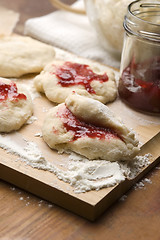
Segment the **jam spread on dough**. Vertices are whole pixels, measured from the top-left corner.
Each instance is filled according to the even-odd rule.
[[[89,67],[89,66],[85,64],[73,63],[69,62],[65,62],[63,65],[56,68],[55,74],[58,78],[59,79],[58,83],[61,84],[62,87],[65,87],[77,85],[83,85],[88,92],[94,94],[95,94],[95,92],[93,88],[91,86],[91,82],[94,80],[101,81],[99,82],[104,82],[108,81],[108,77],[106,73],[102,74],[97,74],[92,71]]]
[[[160,113],[160,59],[159,57],[155,57],[154,59],[140,63],[135,63],[134,58],[131,62],[127,67],[123,70],[121,78],[119,82],[119,94],[122,99],[123,100],[128,104],[138,109],[149,112]]]
[[[85,122],[80,120],[74,116],[70,110],[66,107],[62,108],[61,108],[57,114],[62,120],[65,128],[66,128],[67,131],[71,131],[74,135],[72,142],[73,141],[77,140],[79,138],[87,136],[91,138],[106,139],[115,138],[119,138],[118,134],[115,133],[112,129],[100,127]]]
[[[8,99],[13,100],[18,100],[22,99],[26,100],[26,96],[24,94],[20,93],[18,93],[16,84],[12,82],[10,83],[12,84],[7,84],[0,81],[0,101],[4,101]]]

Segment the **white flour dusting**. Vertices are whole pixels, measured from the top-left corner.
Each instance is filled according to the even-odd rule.
[[[146,178],[142,179],[142,180],[135,184],[134,189],[137,190],[137,189],[141,189],[145,188],[145,184],[147,183],[148,184],[152,184],[152,181],[150,180],[151,179]]]
[[[123,195],[119,200],[120,201],[125,201],[127,199],[127,195]]]
[[[37,117],[33,115],[27,120],[26,124],[29,124],[27,125],[34,123],[32,122],[37,121]]]
[[[31,96],[32,100],[37,99],[35,98],[40,98],[41,96],[42,95],[38,92],[37,91],[35,87],[33,82],[32,81],[28,81],[26,86],[26,83],[25,86],[26,90],[27,89]]]
[[[7,150],[7,152],[14,154],[20,157],[24,160],[33,163],[37,163],[37,164],[46,162],[45,160],[38,149],[37,145],[33,142],[25,141],[27,140],[23,139],[21,135],[17,133],[13,133],[9,135],[5,134],[0,134],[0,147],[6,150]]]
[[[52,164],[43,157],[41,152],[35,142],[30,142],[26,140],[18,133],[13,133],[9,135],[5,134],[0,134],[0,147],[17,156],[28,165],[34,168],[40,169],[54,173],[59,179],[65,182],[70,184],[73,188],[75,193],[80,193],[92,190],[97,190],[101,189],[105,187],[110,187],[115,185],[122,181],[124,181],[126,177],[130,178],[134,178],[141,169],[145,166],[149,164],[149,159],[150,155],[140,156],[136,157],[132,162],[128,163],[109,162],[105,160],[93,160],[91,161],[79,155],[73,153],[69,155],[67,165],[63,170]]]
[[[34,136],[37,137],[42,137],[42,133],[35,133]]]
[[[46,207],[50,208],[54,207],[54,205],[44,200],[40,200],[36,198],[30,198],[30,196],[25,195],[28,193],[24,192],[20,192],[19,189],[11,186],[10,188],[12,192],[13,191],[14,191],[19,195],[17,199],[23,202],[24,202],[24,203],[26,207],[31,206],[36,206],[41,207],[48,206]]]
[[[122,171],[123,169],[124,174],[128,179],[132,179],[135,178],[139,171],[140,172],[146,165],[147,167],[150,163],[150,159],[152,155],[149,153],[142,156],[136,156],[132,161],[126,162],[121,162],[119,163],[121,167]]]

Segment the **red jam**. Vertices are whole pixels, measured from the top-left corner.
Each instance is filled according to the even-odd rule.
[[[160,113],[160,59],[159,57],[155,57],[152,61],[148,61],[141,63],[137,64],[133,61],[123,70],[122,75],[119,82],[119,86],[118,88],[120,97],[128,104],[132,107],[143,111],[155,113]]]
[[[115,138],[119,138],[118,134],[113,131],[112,129],[95,126],[95,125],[87,123],[76,118],[68,108],[64,107],[62,110],[61,108],[57,114],[62,120],[65,128],[66,128],[67,131],[70,131],[75,134],[72,141],[78,140],[76,139],[87,136],[91,138],[106,139]]]
[[[24,94],[20,93],[18,93],[16,84],[12,82],[10,83],[12,84],[7,84],[0,81],[0,101],[4,101],[8,99],[13,100],[18,100],[22,99],[26,100],[26,96]]]
[[[65,62],[63,66],[61,66],[57,67],[55,74],[58,77],[59,81],[58,83],[61,84],[62,87],[65,87],[77,85],[83,85],[88,92],[94,94],[95,94],[95,92],[93,88],[91,86],[91,82],[94,80],[102,82],[104,82],[108,81],[108,77],[106,73],[102,74],[102,75],[94,73],[89,67],[88,65],[82,64],[77,63]]]

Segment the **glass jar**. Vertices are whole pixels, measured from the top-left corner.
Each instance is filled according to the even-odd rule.
[[[125,16],[124,23],[125,34],[121,62],[120,73],[120,77],[118,89],[120,98],[126,103],[130,106],[136,109],[147,112],[154,113],[160,113],[160,1],[148,0],[139,0],[131,3],[128,7],[127,15]]]

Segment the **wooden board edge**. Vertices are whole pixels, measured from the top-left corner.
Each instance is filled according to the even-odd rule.
[[[160,131],[157,135],[152,138],[152,139],[142,146],[140,153],[140,155],[143,155],[148,153],[147,149],[149,148],[150,150],[149,152],[152,154],[154,159],[153,160],[151,164],[150,164],[133,179],[131,180],[126,179],[124,182],[122,182],[115,187],[109,192],[107,196],[105,196],[102,200],[98,202],[94,209],[94,216],[92,220],[95,220],[103,214],[105,210],[111,206],[114,203],[124,194],[134,186],[134,184],[144,177],[146,174],[160,162],[160,147],[159,150],[159,154],[154,155],[157,146],[160,146]]]
[[[158,157],[153,163],[140,174],[135,178],[133,180],[129,180],[127,179],[123,182],[117,185],[117,187],[113,188],[113,190],[112,191],[108,193],[107,197],[104,197],[97,205],[94,210],[95,210],[93,221],[97,219],[99,217],[113,204],[128,191],[133,187],[135,183],[136,183],[142,178],[153,168],[160,162],[160,157]]]
[[[33,177],[24,174],[3,164],[4,163],[0,163],[0,179],[1,179],[34,195],[41,198],[42,199],[61,207],[89,220],[93,220],[94,205],[89,204],[89,203],[82,200],[71,195],[67,194],[61,190],[48,185],[41,181]]]

